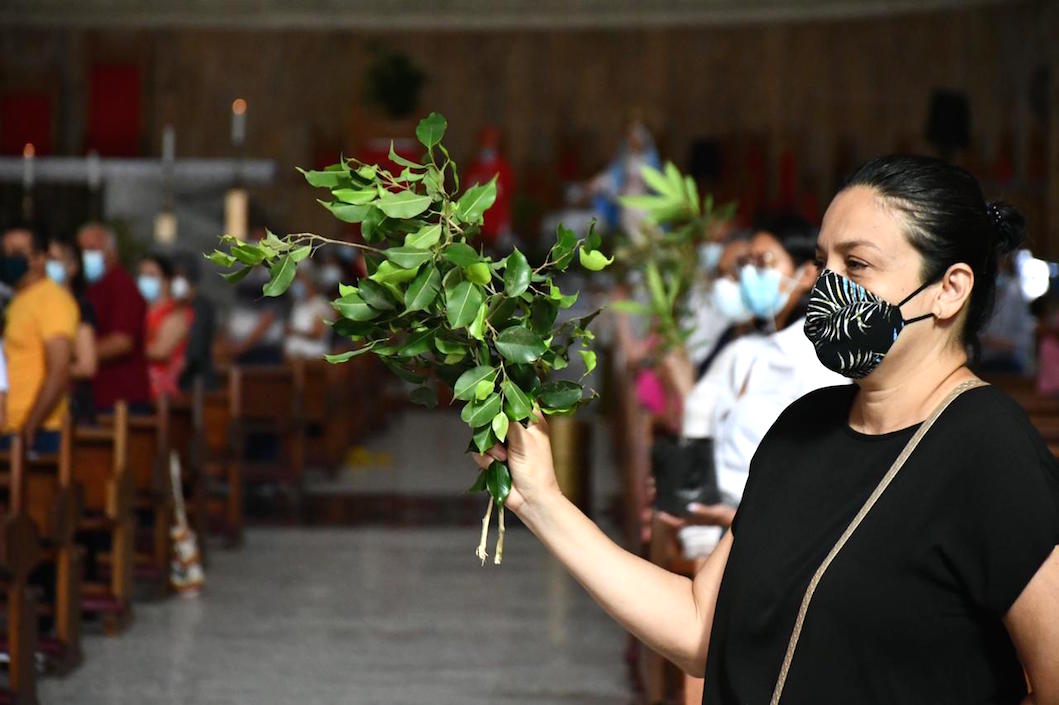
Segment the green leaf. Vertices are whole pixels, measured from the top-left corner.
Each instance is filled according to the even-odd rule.
[[[356,174],[361,178],[367,181],[373,181],[376,177],[378,170],[378,165],[374,164],[365,164],[356,169]]]
[[[416,276],[417,269],[405,269],[397,266],[388,261],[380,263],[378,269],[368,278],[374,281],[384,284],[397,284],[409,281]]]
[[[579,383],[567,381],[558,381],[545,384],[540,391],[538,397],[543,407],[550,409],[565,409],[571,407],[581,400],[582,388]]]
[[[430,251],[410,248],[406,247],[392,247],[385,250],[385,257],[398,266],[407,269],[416,269],[423,263],[431,259],[432,255]]]
[[[348,170],[344,167],[338,170],[312,171],[308,171],[298,168],[298,171],[302,173],[308,183],[313,187],[334,189],[339,188],[348,187],[352,185],[352,179]]]
[[[502,403],[501,395],[494,393],[482,401],[473,401],[467,404],[461,413],[461,419],[474,429],[490,423],[492,418],[500,411]]]
[[[674,199],[678,199],[682,196],[680,188],[674,189],[672,185],[665,177],[662,172],[650,166],[642,166],[641,173],[645,182],[650,188],[659,194]]]
[[[423,225],[421,229],[414,233],[406,236],[404,244],[406,248],[427,249],[437,244],[441,238],[442,229],[440,224]]]
[[[520,326],[514,326],[504,329],[496,338],[495,343],[497,351],[508,360],[518,363],[529,363],[536,360],[547,350],[547,346],[541,338],[527,328]]]
[[[379,312],[366,303],[359,293],[353,293],[332,302],[332,307],[344,317],[356,321],[366,321],[377,317]]]
[[[467,491],[469,493],[476,493],[488,490],[487,489],[487,480],[488,470],[483,469],[478,475],[475,481]],[[483,431],[487,437],[491,432],[491,428],[485,427]],[[478,446],[480,452],[484,452],[491,446],[486,446],[484,451],[481,446]],[[477,440],[477,432],[475,435],[475,440]]]
[[[436,389],[432,386],[421,386],[412,391],[410,398],[412,402],[429,408],[435,408],[438,404]]]
[[[558,314],[558,304],[547,300],[539,298],[532,304],[531,309],[530,322],[534,331],[542,335],[550,335],[554,324]]]
[[[335,201],[328,202],[321,200],[317,201],[326,208],[339,220],[349,223],[358,223],[364,221],[374,208],[372,204],[358,205],[353,205]]]
[[[506,414],[502,412],[494,416],[491,423],[492,429],[497,438],[500,442],[504,442],[506,438],[509,427],[509,420]]]
[[[478,429],[474,430],[472,437],[472,446],[480,453],[484,453],[499,442],[492,430],[491,426],[488,424]],[[487,489],[485,485],[485,471],[483,471],[482,478],[483,486],[477,491],[483,491]]]
[[[306,245],[290,251],[289,255],[293,260],[296,263],[300,262],[306,258],[311,254],[311,246]]]
[[[475,320],[478,309],[484,301],[484,297],[479,287],[471,282],[466,281],[461,283],[451,290],[446,292],[446,313],[449,324],[453,328],[463,328]]]
[[[393,162],[398,165],[415,169],[422,169],[423,165],[411,161],[396,153],[393,140],[391,139],[388,157]]]
[[[513,298],[519,296],[528,289],[530,282],[531,270],[524,255],[516,248],[507,258],[504,276],[505,293]]]
[[[599,250],[587,251],[582,248],[579,252],[579,261],[584,268],[593,271],[600,271],[614,262],[614,257],[607,258]]]
[[[404,301],[407,311],[425,310],[436,298],[441,288],[441,277],[436,267],[430,265],[422,270],[410,284],[404,296]]]
[[[585,375],[589,374],[595,369],[597,362],[597,355],[594,351],[588,350],[580,350],[579,353],[583,361],[585,368]]]
[[[448,246],[444,251],[443,256],[449,261],[458,266],[465,268],[476,262],[480,262],[482,258],[475,249],[464,243],[459,242]]]
[[[235,284],[242,280],[253,270],[254,266],[245,266],[245,267],[235,272],[221,273],[221,275],[225,280],[231,284]]]
[[[468,335],[477,340],[484,340],[484,335],[487,309],[487,305],[483,302],[480,306],[473,320],[467,329]]]
[[[297,264],[292,255],[289,255],[282,258],[278,263],[273,265],[270,270],[270,280],[263,288],[263,293],[265,296],[274,297],[282,295],[290,286],[294,278]]]
[[[218,266],[228,268],[234,266],[237,260],[232,256],[219,250],[214,250],[214,252],[208,255],[204,255],[205,259]]]
[[[413,332],[411,336],[405,341],[398,351],[398,357],[413,357],[424,354],[432,349],[433,335],[433,330],[427,329],[425,330]]]
[[[513,382],[509,380],[505,380],[501,385],[505,400],[505,410],[510,417],[515,420],[521,420],[529,417],[532,413],[533,403],[529,396],[517,385]]]
[[[384,286],[370,279],[362,279],[359,283],[358,291],[361,298],[373,308],[382,311],[392,311],[395,307],[395,303],[388,289]]]
[[[251,244],[241,243],[232,246],[231,253],[235,259],[244,264],[248,265],[255,266],[263,262],[265,258],[264,253],[256,246]]]
[[[374,206],[366,206],[370,209],[364,217],[361,226],[361,233],[365,240],[370,242],[382,239],[382,234],[378,232],[386,219],[386,215],[378,208]]]
[[[477,262],[470,265],[466,268],[466,275],[468,280],[480,285],[485,285],[491,281],[491,271],[488,264],[481,262]]]
[[[494,380],[483,380],[476,384],[474,398],[480,401],[486,399],[489,395],[493,393],[495,385]]]
[[[512,488],[512,481],[509,470],[506,465],[498,461],[493,461],[489,467],[486,479],[487,487],[490,494],[498,506],[502,507]]]
[[[449,341],[439,336],[436,336],[434,341],[435,347],[439,352],[446,355],[461,354],[465,354],[467,351],[467,347],[461,343]]]
[[[484,211],[493,205],[496,197],[496,175],[486,184],[476,185],[467,190],[456,203],[456,215],[463,221],[469,223],[477,223],[481,221]]]
[[[379,199],[375,204],[387,217],[398,219],[414,218],[429,208],[432,201],[429,196],[417,194],[412,191],[406,190],[391,194]]]
[[[367,345],[338,354],[325,354],[324,359],[329,363],[336,364],[345,362],[352,358],[371,351],[373,345]]]
[[[418,124],[416,128],[416,135],[418,140],[429,149],[438,144],[442,139],[445,133],[447,126],[447,121],[443,116],[435,112],[431,112],[428,116],[422,119]]]
[[[369,204],[377,198],[377,192],[374,188],[362,189],[355,189],[343,188],[333,190],[332,194],[336,199],[342,203],[361,206],[362,205]]]
[[[491,385],[496,377],[497,373],[496,368],[489,366],[478,366],[462,374],[457,380],[453,388],[453,394],[454,398],[466,401],[472,399],[475,394],[477,385],[483,381],[488,381]]]

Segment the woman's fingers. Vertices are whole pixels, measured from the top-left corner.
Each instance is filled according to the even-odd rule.
[[[489,455],[496,460],[502,462],[506,461],[507,457],[506,449],[501,445],[495,445],[487,451]]]
[[[476,464],[483,470],[489,467],[494,458],[490,457],[490,456],[477,453],[472,453],[472,456]]]

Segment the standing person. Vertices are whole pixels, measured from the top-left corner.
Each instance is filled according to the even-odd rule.
[[[137,286],[148,306],[146,317],[146,353],[152,400],[157,402],[162,396],[175,397],[180,395],[179,379],[185,363],[185,356],[193,313],[191,308],[183,301],[172,296],[173,266],[168,258],[155,254],[141,260],[138,270]]]
[[[705,677],[704,705],[772,702],[778,689],[784,703],[837,703],[1057,705],[1059,694],[1059,465],[1021,408],[1005,394],[973,377],[966,354],[990,313],[999,256],[1013,250],[1022,239],[1022,219],[1010,205],[986,202],[975,178],[960,168],[926,157],[882,157],[859,168],[833,200],[824,217],[816,256],[822,272],[810,295],[805,330],[823,364],[857,383],[815,390],[786,408],[757,448],[743,500],[730,529],[692,580],[665,571],[619,548],[558,491],[545,424],[510,427],[507,448],[496,446],[477,463],[506,458],[514,484],[506,503],[607,610],[641,640],[692,674]],[[904,468],[885,486],[892,467]]]
[[[94,309],[98,323],[97,336],[98,371],[93,382],[94,401],[97,411],[110,410],[118,400],[125,400],[133,413],[151,413],[151,400],[145,353],[145,332],[146,304],[133,279],[118,261],[117,244],[113,233],[105,225],[90,223],[79,229],[76,242],[82,251],[84,276],[87,282],[86,297]]]
[[[179,379],[179,387],[185,391],[190,390],[195,380],[201,378],[206,389],[212,389],[216,383],[216,376],[213,364],[213,349],[216,321],[213,303],[201,293],[198,286],[200,273],[198,261],[202,258],[196,254],[187,253],[176,260],[175,275],[171,284],[171,296],[191,308],[191,323],[185,351],[185,363]]]
[[[317,271],[310,265],[302,264],[289,291],[293,299],[284,342],[284,353],[289,358],[304,358],[321,359],[328,352],[331,328],[326,323],[334,317],[335,312],[328,301],[319,291]]]
[[[77,305],[71,295],[45,275],[46,240],[37,229],[15,228],[4,233],[0,246],[3,256],[0,279],[13,290],[13,297],[7,308],[3,342],[9,375],[10,388],[8,394],[6,420],[3,428],[5,446],[11,434],[20,433],[27,449],[43,453],[55,452],[59,449],[60,430],[66,409],[66,395],[69,382],[73,343],[78,323]]]
[[[49,278],[66,288],[74,297],[78,304],[80,320],[74,342],[73,357],[70,373],[72,381],[70,402],[72,415],[76,422],[88,424],[94,423],[95,418],[92,382],[98,367],[98,357],[96,345],[96,320],[94,310],[85,293],[85,283],[81,271],[81,256],[76,246],[64,240],[53,238],[49,243],[46,273]]]

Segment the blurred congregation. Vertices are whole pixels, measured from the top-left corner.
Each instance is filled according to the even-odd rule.
[[[1014,395],[1059,454],[1059,7],[1045,0],[900,2],[811,0],[434,3],[250,2],[214,3],[8,0],[0,10],[0,427],[4,687],[0,703],[251,702],[202,689],[190,697],[172,683],[148,698],[153,669],[190,668],[159,660],[104,678],[91,662],[113,663],[112,642],[162,654],[186,601],[254,604],[253,590],[222,602],[234,584],[271,592],[270,573],[250,574],[243,566],[298,562],[297,584],[320,585],[333,572],[301,565],[325,526],[353,542],[373,531],[443,534],[463,548],[484,504],[463,492],[474,478],[441,381],[437,410],[410,407],[406,384],[370,354],[332,366],[322,358],[358,345],[336,331],[333,298],[369,273],[359,250],[327,244],[301,265],[287,294],[263,296],[269,273],[262,268],[229,285],[203,257],[224,233],[249,241],[300,231],[363,244],[359,226],[331,219],[299,173],[352,155],[369,164],[419,156],[415,122],[433,110],[449,118],[449,144],[465,185],[497,178],[498,194],[477,238],[481,250],[502,256],[516,246],[534,263],[544,262],[558,226],[603,232],[603,250],[637,238],[643,214],[619,199],[651,192],[640,169],[671,161],[734,215],[702,235],[683,348],[664,347],[647,319],[610,304],[648,299],[647,285],[633,268],[567,275],[563,289],[582,292],[572,314],[605,309],[594,325],[600,364],[585,377],[601,398],[572,418],[553,419],[553,441],[562,490],[624,546],[673,572],[692,576],[733,521],[757,444],[787,405],[815,389],[850,381],[822,366],[803,330],[808,295],[820,272],[815,239],[829,199],[858,163],[886,153],[930,154],[961,165],[1024,214],[1030,245],[1002,261],[993,314],[970,358],[975,372]],[[572,690],[537,693],[510,685],[524,670],[473,683],[474,697],[434,697],[436,703],[699,703],[703,686],[624,633],[608,633],[597,662],[531,620],[542,651],[570,652]],[[355,679],[315,696],[308,668],[303,702],[411,702],[397,677],[384,695],[358,696]],[[445,634],[413,631],[393,639],[430,640],[427,652],[446,649]],[[545,580],[546,555],[527,540],[523,548],[541,567],[523,580]],[[578,603],[571,623],[607,620],[597,607]],[[424,570],[408,578],[432,593],[436,575]],[[389,563],[364,564],[357,549],[351,570],[385,570]],[[446,572],[478,571],[477,563],[452,561]],[[260,692],[253,702],[291,702],[272,693]]]

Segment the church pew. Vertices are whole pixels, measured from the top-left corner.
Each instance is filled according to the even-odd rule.
[[[133,571],[134,579],[145,584],[153,597],[167,594],[169,587],[170,546],[169,531],[172,520],[172,499],[168,472],[169,422],[168,400],[164,397],[159,399],[152,414],[130,414],[128,418],[128,433],[126,451],[127,469],[133,480],[133,506],[136,528]],[[99,414],[98,421],[104,427],[111,426],[115,420],[113,414]]]
[[[177,399],[170,400],[168,407],[169,417],[168,421],[169,443],[171,450],[176,452],[180,461],[182,485],[186,510],[190,527],[200,539],[199,552],[202,562],[206,560],[205,549],[207,526],[207,516],[206,485],[203,465],[205,458],[204,421],[204,387],[201,378],[195,381],[189,394]]]
[[[300,519],[305,456],[304,437],[303,395],[299,377],[291,367],[285,366],[236,366],[231,369],[229,379],[233,449],[233,457],[240,467],[240,477],[247,486],[254,484],[270,484],[286,491],[288,502],[288,517],[296,521]],[[275,437],[278,452],[266,454],[261,452],[259,445],[264,437]]]
[[[233,547],[241,544],[243,527],[242,484],[239,463],[235,462],[233,448],[231,377],[228,370],[219,370],[218,375],[220,382],[217,389],[204,391],[202,398],[202,417],[203,441],[201,465],[204,478],[205,510],[208,533],[219,533],[225,537],[229,546]],[[204,545],[207,533],[200,536]]]
[[[26,489],[24,483],[23,467],[17,464],[3,479],[7,492],[7,500],[0,511],[0,585],[6,605],[6,618],[4,634],[7,646],[8,666],[8,684],[6,688],[0,687],[0,700],[21,705],[37,705],[36,664],[38,620],[35,597],[28,585],[29,576],[41,559],[41,547],[40,536],[35,523],[26,510]],[[23,458],[23,446],[17,435],[12,440],[10,451],[12,458]]]
[[[82,592],[82,608],[85,614],[101,615],[105,634],[117,634],[127,626],[132,617],[131,605],[135,530],[133,511],[134,482],[128,466],[129,415],[125,403],[119,403],[115,407],[109,426],[79,426],[74,428],[71,452],[71,466],[74,481],[81,489],[82,511],[78,526],[78,542],[86,547],[86,575]]]
[[[306,464],[324,469],[332,473],[339,468],[351,443],[350,424],[346,414],[357,416],[351,428],[362,429],[362,420],[356,412],[353,394],[352,367],[348,364],[333,365],[323,360],[293,359],[290,363],[303,394],[304,402],[303,408],[305,428]]]
[[[83,549],[75,543],[75,533],[80,511],[71,468],[72,425],[68,414],[64,419],[59,453],[43,455],[27,455],[14,450],[0,452],[0,471],[6,481],[15,476],[21,477],[26,512],[33,521],[42,543],[42,567],[31,578],[35,584],[43,584],[44,599],[38,600],[38,613],[51,621],[51,629],[39,636],[38,645],[48,669],[59,674],[67,673],[81,663],[81,584],[83,568]]]

